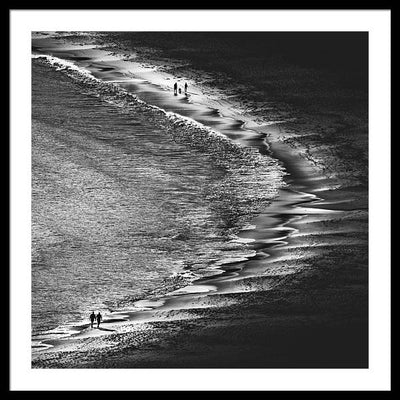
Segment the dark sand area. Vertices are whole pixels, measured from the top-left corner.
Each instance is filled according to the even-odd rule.
[[[316,194],[322,201],[305,205],[306,211],[287,223],[294,233],[284,239],[279,247],[270,247],[272,257],[248,263],[237,279],[219,282],[211,281],[219,290],[210,294],[195,294],[174,300],[169,306],[155,308],[123,329],[114,327],[116,332],[103,336],[88,336],[78,340],[72,349],[66,347],[34,355],[33,368],[344,368],[368,368],[368,136],[367,37],[363,34],[321,35],[318,39],[295,33],[281,36],[278,42],[273,34],[251,34],[244,38],[234,34],[217,35],[212,33],[185,34],[159,33],[137,33],[114,33],[96,40],[110,45],[110,50],[127,53],[135,51],[139,61],[164,68],[177,77],[186,77],[209,86],[216,86],[229,98],[241,105],[244,115],[257,121],[271,146],[272,154],[279,159],[290,174],[287,178],[289,189]],[[287,122],[262,126],[272,118]]]
[[[101,43],[113,43],[116,49],[130,53],[135,52],[137,60],[153,65],[174,75],[179,79],[191,79],[209,87],[211,91],[215,87],[222,89],[226,98],[239,104],[243,113],[259,123],[274,121],[286,122],[278,125],[281,132],[278,136],[280,141],[301,152],[330,178],[338,178],[347,185],[367,185],[368,178],[368,34],[364,32],[226,32],[117,32],[107,34]],[[267,127],[263,130],[271,140],[276,140],[275,130]]]
[[[221,84],[228,82],[247,85],[241,88],[250,94],[260,94],[256,91],[268,91],[275,98],[279,96],[286,100],[290,98],[313,102],[312,94],[329,101],[341,94],[353,92],[352,95],[361,97],[368,84],[368,38],[366,33],[330,32],[193,32],[116,32],[106,34],[107,39],[112,39],[119,44],[125,45],[127,50],[133,50],[141,57],[153,60],[172,59],[176,60],[176,68],[183,70],[189,66],[212,73],[216,83]],[[335,91],[327,92],[328,88]]]

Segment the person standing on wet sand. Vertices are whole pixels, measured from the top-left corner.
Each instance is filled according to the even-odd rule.
[[[97,327],[99,328],[101,320],[102,320],[102,315],[99,313],[101,312],[99,312],[96,317],[97,321]]]
[[[90,317],[91,324],[91,328],[93,328],[94,321],[96,317],[94,313],[94,311],[92,311],[92,314],[91,312],[89,319]]]
[[[174,95],[178,95],[177,94],[178,85],[176,81],[174,84]]]

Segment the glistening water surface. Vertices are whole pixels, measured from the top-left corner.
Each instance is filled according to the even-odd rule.
[[[274,197],[281,181],[282,172],[277,162],[268,157],[261,158],[254,152],[248,152],[183,120],[174,124],[164,115],[143,104],[139,109],[119,101],[124,95],[117,90],[104,96],[103,87],[95,82],[88,84],[84,76],[69,76],[40,60],[33,59],[32,72],[32,319],[34,334],[68,323],[84,320],[92,309],[107,311],[131,305],[134,300],[156,293],[163,293],[197,277],[211,275],[223,259],[252,256],[253,252],[243,243],[235,241],[235,234]],[[215,141],[217,153],[204,144],[204,140]]]

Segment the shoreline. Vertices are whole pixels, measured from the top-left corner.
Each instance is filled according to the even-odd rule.
[[[250,259],[238,273],[238,263],[225,266],[229,279],[221,281],[212,277],[201,283],[220,285],[217,293],[181,295],[150,311],[135,313],[136,320],[123,324],[127,331],[109,333],[105,336],[90,336],[76,343],[76,350],[52,350],[35,354],[33,364],[34,368],[62,368],[153,367],[197,367],[203,368],[226,367],[278,367],[282,363],[305,367],[311,363],[313,367],[321,364],[333,367],[339,363],[353,367],[365,368],[367,364],[366,315],[367,290],[365,276],[352,278],[357,283],[352,290],[335,287],[331,270],[339,260],[337,249],[349,253],[347,264],[351,271],[353,262],[359,264],[358,257],[365,261],[363,253],[367,243],[357,237],[359,232],[364,232],[367,215],[359,206],[359,214],[349,211],[353,206],[348,198],[352,187],[326,191],[320,180],[314,187],[308,173],[315,169],[306,161],[306,171],[298,171],[292,166],[289,188],[296,190],[307,188],[329,201],[330,196],[333,202],[323,212],[324,202],[317,199],[315,205],[308,203],[305,209],[303,204],[311,199],[308,195],[300,195],[299,210],[290,209],[290,201],[282,206],[288,214],[280,217],[290,227],[288,237],[272,238],[276,243],[268,243],[268,249],[276,254],[276,261],[270,256],[268,260]],[[226,329],[255,336],[251,344],[242,342],[239,338],[229,338],[226,346],[218,339]],[[285,145],[278,141],[271,145],[272,153],[287,165],[293,156]],[[310,351],[321,336],[333,343],[332,348],[321,348],[317,359],[310,361]],[[341,349],[338,342],[344,339],[351,326],[354,332]],[[274,218],[278,211],[268,207],[267,218]],[[321,288],[315,288],[315,278],[322,288],[327,284],[330,298]],[[285,204],[285,197],[281,196],[274,200],[272,207],[281,201]],[[318,267],[320,263],[326,264],[325,277]],[[269,340],[279,351],[265,345],[264,340]],[[350,254],[349,245],[361,247]],[[355,301],[363,305],[358,309],[350,304]],[[239,350],[240,356],[236,362],[232,355]],[[343,220],[347,222],[344,232],[340,231]],[[176,359],[177,353],[176,346],[182,350],[179,355],[182,359]],[[200,308],[192,307],[199,302],[206,305]],[[301,337],[306,346],[297,340],[296,335]],[[103,357],[100,353],[105,347],[107,355]],[[247,323],[254,327],[252,331],[246,328]],[[268,266],[268,273],[259,271]],[[291,344],[285,350],[285,340]],[[256,217],[260,222],[266,216]],[[303,214],[302,219],[292,218]],[[112,322],[107,327],[115,328]],[[278,224],[280,230],[286,226]],[[322,306],[315,305],[318,300]],[[279,358],[273,351],[280,353]],[[296,350],[296,344],[302,347]],[[276,244],[281,246],[274,250]],[[306,308],[312,305],[311,311]]]

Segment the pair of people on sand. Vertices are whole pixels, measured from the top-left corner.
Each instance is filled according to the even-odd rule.
[[[174,84],[174,95],[177,95],[178,93],[178,84],[176,81]],[[184,89],[184,93],[187,94],[188,85],[185,81]],[[181,94],[181,88],[179,88],[179,94]]]
[[[90,313],[91,328],[93,328],[94,321],[97,320],[97,326],[99,329],[100,323],[102,320],[102,316],[100,312],[99,311],[97,315],[96,316],[93,310],[91,314]]]

